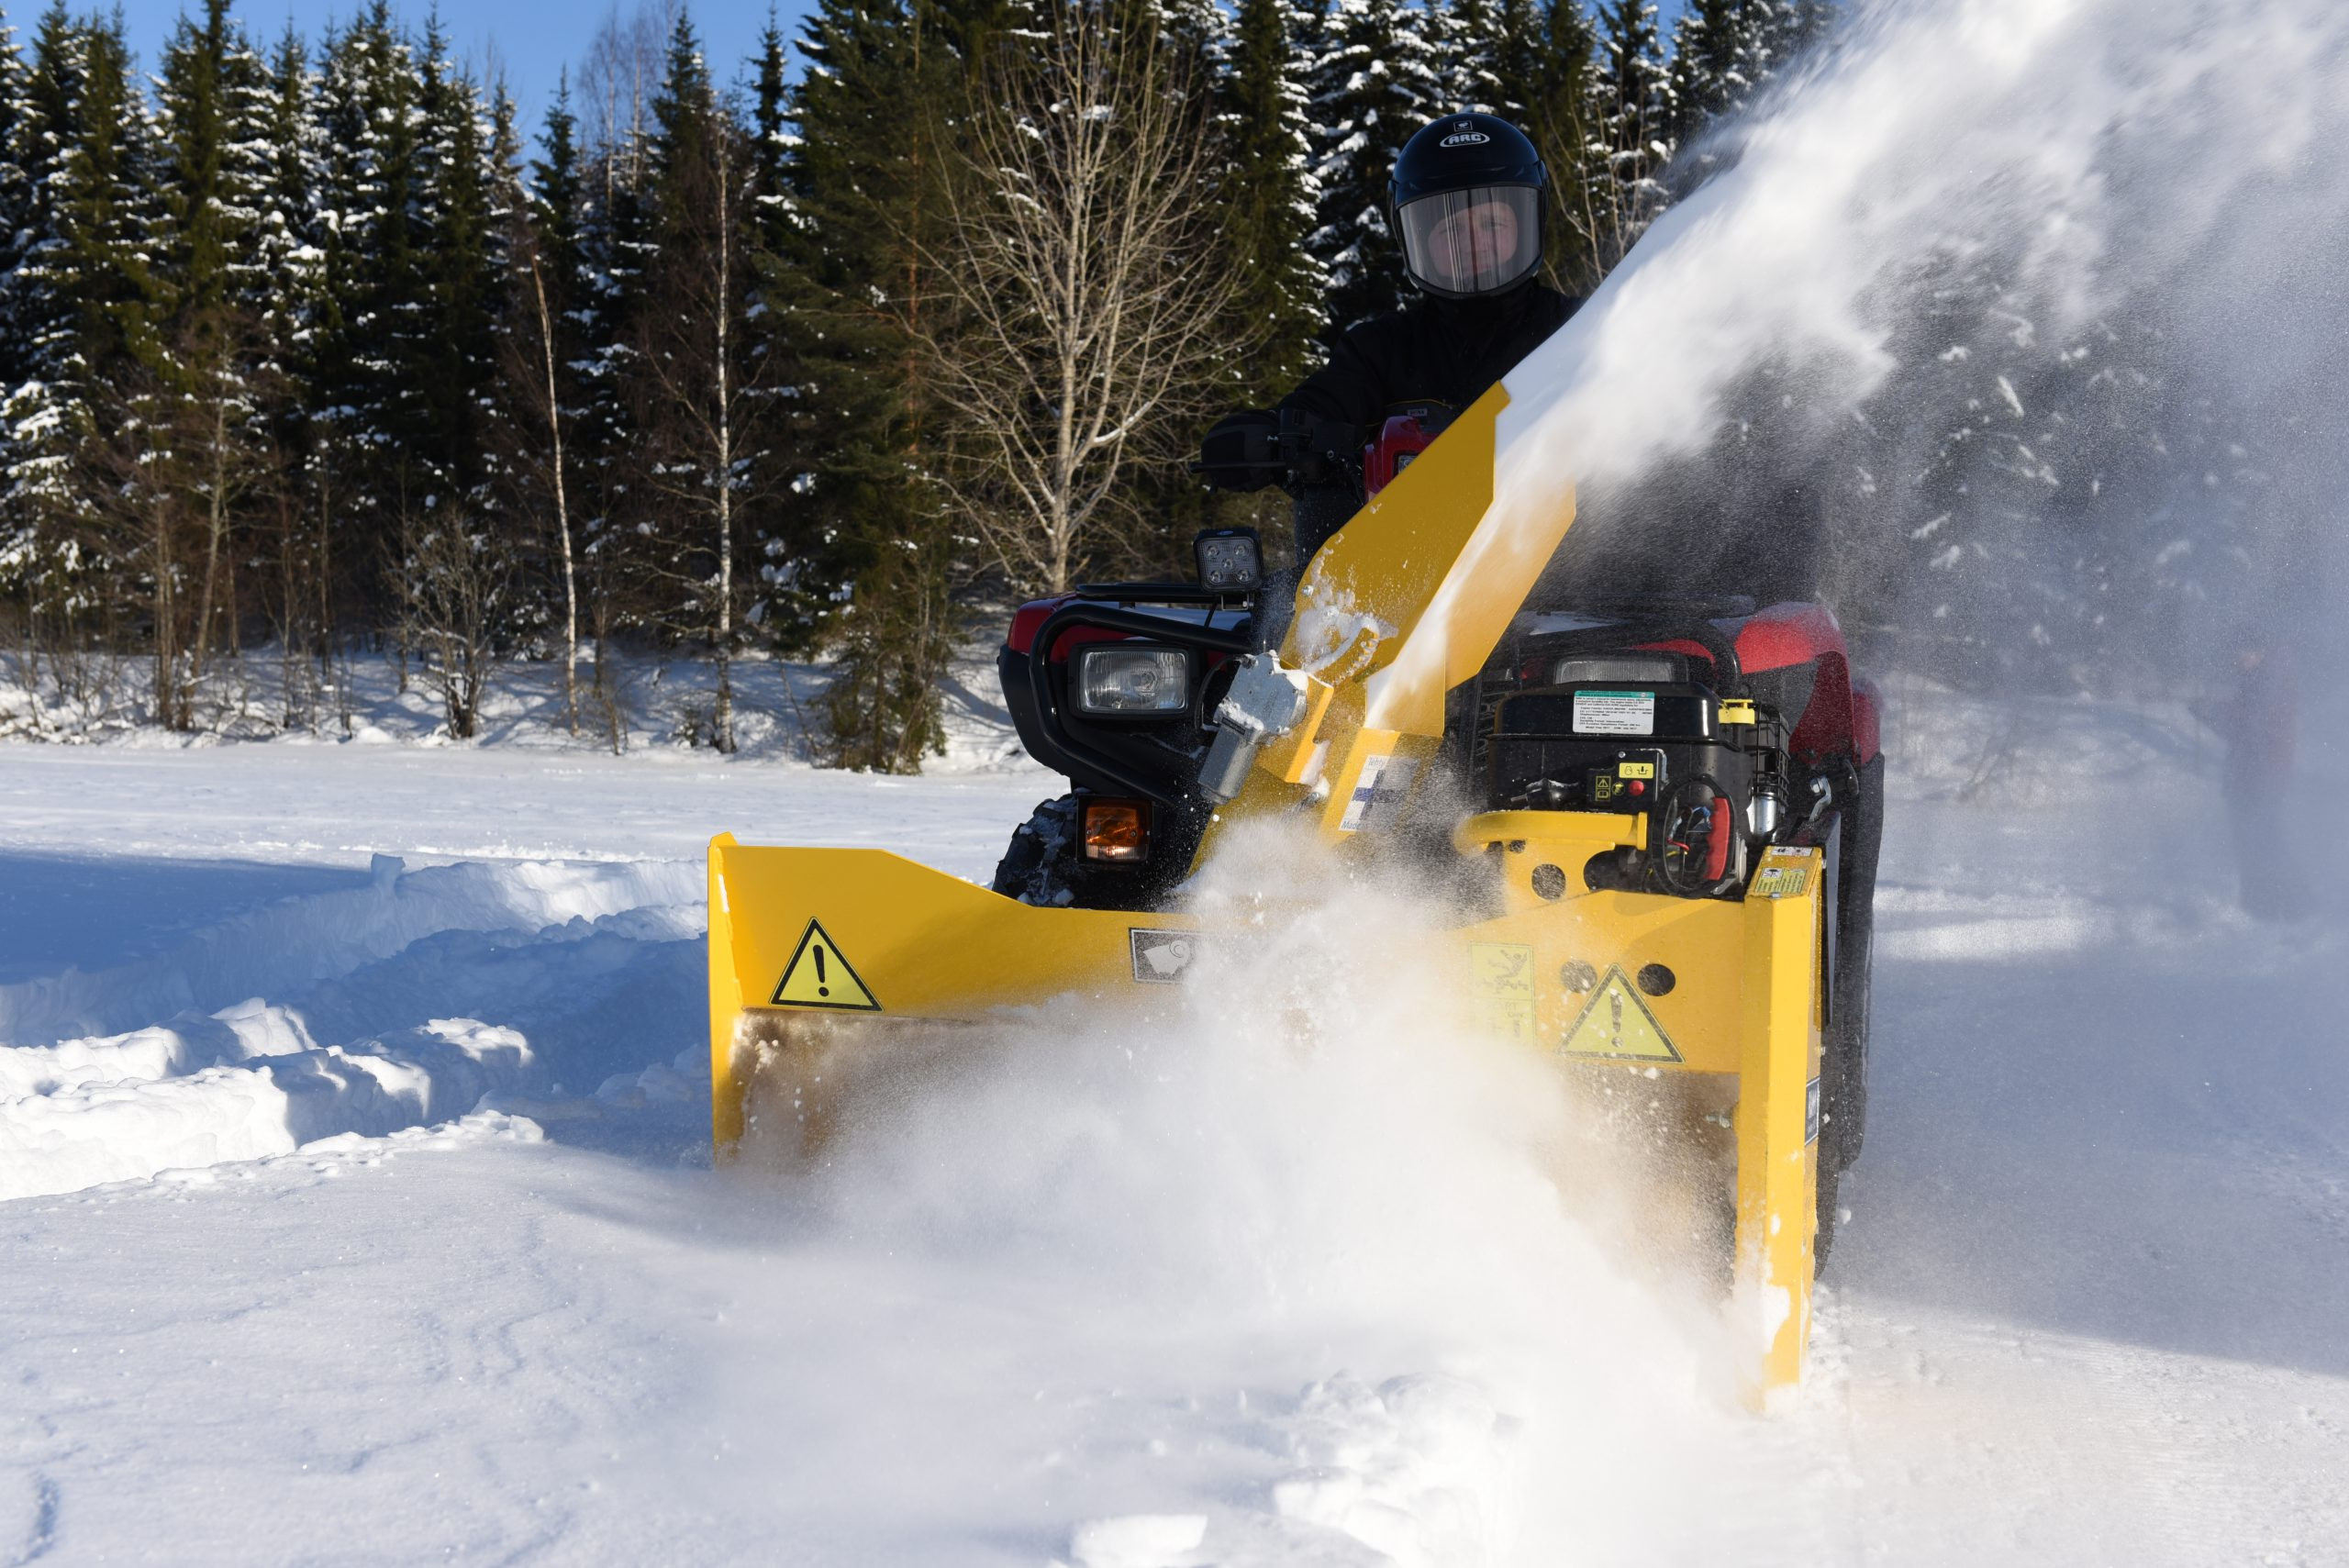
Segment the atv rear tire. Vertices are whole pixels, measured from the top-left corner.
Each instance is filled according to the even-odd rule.
[[[1859,770],[1853,802],[1844,816],[1836,871],[1834,956],[1820,1074],[1821,1125],[1817,1153],[1818,1228],[1814,1247],[1815,1265],[1822,1270],[1835,1234],[1841,1177],[1857,1159],[1865,1135],[1872,972],[1873,907],[1882,828],[1884,762],[1880,756]]]

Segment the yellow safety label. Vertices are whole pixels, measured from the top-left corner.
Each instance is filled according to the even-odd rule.
[[[863,983],[818,921],[811,919],[771,999],[771,1005],[854,1010],[882,1011],[881,1004]]]
[[[1533,975],[1534,948],[1527,944],[1472,943],[1469,948],[1471,991],[1479,1024],[1486,1030],[1513,1043],[1532,1044],[1536,1032],[1535,992]]]
[[[1561,1048],[1564,1054],[1624,1061],[1677,1062],[1684,1060],[1619,964],[1610,966],[1579,1017],[1567,1031]]]
[[[1750,890],[1750,895],[1768,899],[1801,896],[1809,887],[1811,860],[1807,852],[1773,849],[1765,851],[1763,863]]]
[[[1655,765],[1653,762],[1624,762],[1618,764],[1616,772],[1619,777],[1627,780],[1632,779],[1653,780]]]

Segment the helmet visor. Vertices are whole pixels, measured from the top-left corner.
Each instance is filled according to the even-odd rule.
[[[1524,279],[1541,261],[1539,211],[1540,191],[1528,186],[1497,184],[1434,194],[1404,204],[1397,214],[1407,266],[1414,279],[1435,293],[1456,297],[1498,292]]]

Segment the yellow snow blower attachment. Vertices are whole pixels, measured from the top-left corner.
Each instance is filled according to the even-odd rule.
[[[1570,495],[1506,515],[1495,505],[1497,423],[1508,398],[1497,387],[1459,417],[1312,558],[1278,647],[1263,647],[1248,547],[1202,536],[1202,584],[1093,586],[1023,610],[1003,661],[1007,695],[1033,753],[1070,773],[1077,789],[1020,830],[993,892],[880,851],[754,847],[720,835],[708,851],[713,1134],[721,1159],[746,1139],[820,1137],[837,1073],[895,1031],[952,1041],[952,1026],[1059,997],[1145,1001],[1181,981],[1204,933],[1178,888],[1235,822],[1271,815],[1309,823],[1332,854],[1353,854],[1444,795],[1421,787],[1449,768],[1471,785],[1437,847],[1484,878],[1485,900],[1454,933],[1463,1013],[1629,1106],[1663,1106],[1675,1135],[1711,1149],[1728,1279],[1752,1402],[1798,1382],[1806,1353],[1820,1204],[1823,1046],[1857,1039],[1865,1018],[1865,922],[1844,929],[1856,979],[1831,974],[1835,894],[1873,863],[1873,833],[1852,834],[1866,758],[1834,738],[1873,728],[1865,689],[1851,687],[1831,619],[1809,606],[1738,607],[1675,623],[1648,611],[1542,616],[1523,607],[1574,518]],[[1856,1071],[1830,1067],[1830,1114],[1857,1116]],[[1180,755],[1175,784],[1149,770]]]

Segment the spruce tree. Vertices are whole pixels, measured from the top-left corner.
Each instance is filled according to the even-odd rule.
[[[1308,243],[1330,277],[1328,319],[1334,329],[1401,307],[1411,296],[1386,209],[1393,161],[1410,135],[1446,109],[1440,60],[1419,13],[1407,12],[1397,0],[1337,0],[1332,11],[1330,48],[1315,66],[1317,88],[1311,109],[1319,132],[1316,174],[1319,186],[1319,221]]]
[[[1578,0],[1501,0],[1497,17],[1499,38],[1494,55],[1498,112],[1523,129],[1542,157],[1550,180],[1546,229],[1547,271],[1553,282],[1570,294],[1587,294],[1602,273],[1590,240],[1591,210],[1587,157],[1591,115],[1590,61],[1595,35]]]
[[[21,390],[35,373],[30,341],[41,303],[27,292],[21,262],[34,231],[34,192],[27,169],[32,150],[28,145],[27,70],[14,28],[0,14],[0,600],[24,619],[28,641],[39,593],[38,518],[22,502],[15,412],[22,406]]]
[[[775,360],[755,352],[751,331],[752,151],[729,106],[718,100],[689,20],[681,14],[670,38],[662,83],[651,106],[655,127],[647,149],[646,207],[651,241],[634,396],[650,460],[644,473],[671,518],[662,565],[681,592],[672,609],[673,626],[707,641],[717,663],[717,683],[708,736],[719,751],[736,746],[731,667],[743,615],[744,562],[757,559],[771,540],[788,552],[765,491],[762,446],[769,402],[763,394]]]
[[[148,243],[155,228],[152,120],[130,77],[128,50],[117,21],[74,22],[60,4],[43,15],[25,84],[21,146],[26,188],[18,263],[7,281],[24,374],[1,410],[9,429],[8,504],[24,551],[28,616],[61,645],[129,610],[126,593],[174,587],[178,578],[117,507],[94,507],[91,497],[132,495],[134,442],[127,439],[127,389],[146,391],[160,368],[159,285]]]
[[[312,457],[318,327],[330,304],[323,293],[325,249],[315,197],[321,149],[316,103],[317,84],[304,41],[290,23],[270,56],[254,244],[261,303],[254,387],[276,468],[268,499],[266,566],[261,596],[282,652],[279,722],[288,728],[315,726],[331,672],[330,639],[334,598]]]
[[[417,83],[413,212],[414,290],[421,307],[394,336],[395,359],[402,368],[406,417],[403,419],[429,502],[440,499],[477,510],[489,503],[483,486],[490,441],[484,420],[499,358],[495,317],[503,286],[493,200],[500,171],[494,170],[485,142],[480,91],[454,67],[436,18],[428,26]]]
[[[261,245],[261,205],[268,174],[271,97],[267,70],[222,0],[208,0],[202,18],[184,17],[166,48],[158,89],[161,228],[157,235],[160,384],[151,402],[150,468],[184,495],[200,555],[186,632],[185,692],[173,695],[173,708],[184,717],[223,622],[234,644],[238,568],[262,495],[275,486],[274,456],[262,385],[269,358],[265,321],[270,277]]]
[[[1448,110],[1473,110],[1503,115],[1504,94],[1500,59],[1504,51],[1504,13],[1494,0],[1422,0],[1422,14],[1437,38],[1443,92],[1442,108]]]
[[[523,509],[540,516],[551,624],[562,659],[566,721],[574,735],[582,722],[577,665],[582,640],[582,541],[576,478],[581,336],[573,304],[584,295],[581,230],[582,175],[567,72],[559,81],[524,187],[518,182],[508,191],[503,222],[506,283],[500,361],[507,385],[499,404],[510,416],[499,422],[506,481],[523,499]],[[510,103],[501,97],[500,125],[511,123]]]
[[[572,110],[567,72],[559,81],[557,93],[547,111],[540,139],[540,154],[529,163],[529,214],[530,228],[540,248],[551,300],[567,306],[581,280],[584,182],[576,118]]]
[[[1292,0],[1240,0],[1219,86],[1218,128],[1226,153],[1219,204],[1231,264],[1241,281],[1233,306],[1233,339],[1248,348],[1231,361],[1230,374],[1236,399],[1262,405],[1287,393],[1311,367],[1328,278],[1307,246],[1319,192],[1310,167],[1311,149],[1300,22]]]
[[[1711,119],[1743,108],[1770,79],[1822,32],[1832,17],[1830,0],[1692,0],[1675,28],[1672,69],[1679,135],[1683,139],[1699,133]]]
[[[258,231],[270,169],[271,85],[268,70],[229,15],[228,0],[206,0],[202,18],[184,17],[165,48],[158,87],[161,152],[161,260],[168,276],[168,310],[181,320],[265,307],[270,287],[259,256]]]
[[[938,690],[958,629],[950,594],[956,546],[930,473],[941,457],[930,441],[931,407],[918,375],[918,339],[940,307],[925,271],[946,215],[940,180],[945,142],[998,28],[1000,6],[952,12],[927,0],[819,0],[799,40],[808,62],[789,100],[797,135],[784,168],[794,220],[767,275],[771,295],[787,325],[793,394],[786,401],[789,485],[809,533],[801,556],[787,565],[795,585],[825,609],[820,629],[836,657],[837,676],[828,699],[832,762],[843,766],[912,773],[942,740]]]
[[[1678,115],[1654,6],[1648,0],[1610,0],[1598,10],[1598,38],[1590,72],[1590,95],[1595,111],[1580,176],[1588,183],[1595,260],[1602,273],[1620,261],[1667,203],[1660,175],[1672,158]]]
[[[393,24],[387,0],[377,0],[326,47],[318,95],[321,157],[316,174],[320,308],[315,320],[310,494],[330,556],[328,571],[350,602],[336,612],[369,628],[404,627],[398,562],[403,533],[434,494],[434,435],[423,389],[409,379],[428,358],[428,260],[417,242],[421,176],[417,146],[419,80],[411,50]]]
[[[317,302],[321,252],[316,241],[315,183],[319,155],[317,125],[313,106],[317,84],[301,36],[289,25],[270,59],[259,136],[262,145],[256,172],[253,249],[259,273],[255,284],[262,314],[268,373],[289,389],[288,401],[297,401],[291,389],[306,379],[309,361],[305,348]],[[283,437],[291,446],[297,439],[290,429]]]
[[[751,157],[755,191],[753,225],[759,251],[767,258],[780,256],[788,249],[792,207],[785,185],[791,138],[787,130],[788,101],[788,63],[786,41],[771,5],[754,60]]]

